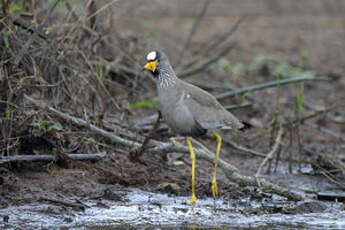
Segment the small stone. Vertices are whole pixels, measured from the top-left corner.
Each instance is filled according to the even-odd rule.
[[[180,190],[181,189],[179,185],[175,183],[162,183],[158,185],[157,188],[160,191],[175,192]]]
[[[185,164],[183,161],[175,161],[171,164],[176,167],[181,166]]]

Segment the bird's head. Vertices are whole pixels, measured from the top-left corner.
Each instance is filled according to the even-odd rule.
[[[144,69],[145,70],[152,72],[155,76],[157,76],[160,70],[165,68],[169,66],[169,64],[168,60],[166,56],[163,52],[157,51],[152,51],[147,55],[146,60],[147,58],[147,63],[145,64]]]

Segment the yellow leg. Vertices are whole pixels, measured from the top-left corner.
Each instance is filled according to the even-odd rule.
[[[195,186],[195,166],[196,158],[192,145],[191,141],[189,137],[187,137],[187,141],[190,152],[190,156],[192,161],[192,196],[190,201],[188,202],[193,205],[196,203]]]
[[[214,169],[214,173],[212,181],[212,192],[214,199],[218,194],[218,189],[216,179],[218,163],[218,159],[220,154],[222,138],[221,137],[216,131],[213,131],[213,134],[216,136],[217,140],[217,145],[216,156]]]

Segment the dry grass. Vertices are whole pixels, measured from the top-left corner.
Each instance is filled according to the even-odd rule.
[[[16,14],[11,12],[10,5],[3,5],[2,9],[3,13],[0,26],[1,30],[0,65],[0,105],[1,120],[0,149],[1,155],[13,154],[18,151],[29,152],[42,145],[43,149],[50,150],[57,148],[71,148],[67,146],[86,134],[74,135],[67,134],[78,131],[69,125],[62,123],[61,132],[54,132],[54,125],[58,122],[43,111],[38,111],[29,106],[22,97],[24,93],[44,101],[61,110],[95,123],[101,122],[104,116],[110,113],[125,120],[130,111],[128,105],[145,87],[138,87],[138,75],[139,65],[136,61],[142,53],[141,46],[133,34],[124,35],[120,34],[115,38],[108,35],[113,32],[112,10],[109,6],[116,1],[98,1],[96,6],[95,1],[88,1],[87,6],[81,7],[72,6],[67,2],[56,0],[54,4],[38,3],[34,5],[27,5],[27,11]],[[30,20],[25,20],[24,14],[29,16]],[[90,143],[88,147],[93,148],[94,143]]]

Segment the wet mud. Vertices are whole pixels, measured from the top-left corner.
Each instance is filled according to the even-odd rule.
[[[117,194],[118,201],[102,199],[96,200],[78,200],[87,207],[84,211],[76,211],[73,207],[57,206],[48,203],[44,204],[38,203],[29,205],[15,206],[0,210],[0,215],[4,217],[0,225],[2,229],[12,229],[16,228],[29,229],[45,228],[50,229],[129,229],[152,229],[157,228],[170,229],[206,228],[219,229],[227,228],[236,229],[258,229],[262,228],[281,229],[340,229],[345,228],[345,212],[339,212],[343,203],[307,201],[290,204],[283,198],[277,197],[269,201],[256,201],[248,197],[235,199],[224,196],[216,200],[210,198],[204,199],[199,199],[196,205],[192,206],[187,203],[188,197],[178,196],[148,192],[137,189],[115,189],[112,193]],[[60,209],[64,209],[63,214]]]

